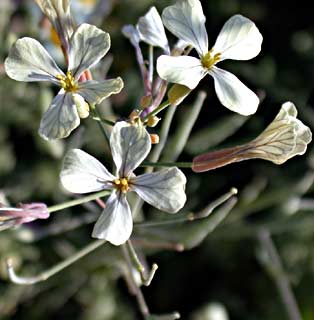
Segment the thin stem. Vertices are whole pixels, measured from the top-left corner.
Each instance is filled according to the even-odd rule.
[[[50,213],[65,209],[70,207],[75,206],[82,204],[86,202],[92,201],[105,196],[109,195],[112,192],[109,190],[104,190],[97,193],[96,193],[83,197],[60,204],[48,207],[48,212]]]
[[[143,122],[147,121],[149,118],[149,117],[157,115],[157,114],[170,105],[169,101],[168,100],[166,101],[160,105],[155,109],[144,117]]]
[[[269,262],[269,266],[272,271],[271,274],[272,275],[280,295],[283,303],[286,309],[289,320],[302,320],[302,318],[298,307],[297,302],[292,291],[288,278],[286,277],[280,257],[273,242],[271,238],[270,233],[266,228],[262,228],[258,233],[258,238],[260,243],[262,247],[268,255],[270,261],[265,262],[266,267],[268,262]]]
[[[158,268],[158,266],[155,262],[152,266],[151,270],[147,276],[145,273],[145,268],[140,261],[133,246],[131,241],[129,240],[128,240],[126,245],[129,252],[130,257],[132,262],[135,266],[140,275],[142,283],[143,284],[146,286],[149,286]]]
[[[104,118],[102,118],[98,116],[92,116],[92,118],[93,120],[101,122],[108,125],[113,126],[115,125],[115,122],[108,120]]]
[[[109,136],[104,125],[102,121],[98,121],[97,124],[98,122],[99,127],[102,132],[105,139],[108,145],[110,146],[110,141]],[[94,109],[93,109],[96,114],[98,118],[102,118],[101,117],[100,113],[97,107],[95,105]]]
[[[94,241],[70,257],[63,261],[57,264],[51,268],[35,276],[26,277],[20,276],[16,274],[13,265],[13,261],[10,257],[6,259],[6,266],[9,278],[13,283],[23,285],[30,285],[38,283],[46,280],[74,263],[96,249],[102,245],[107,241],[105,240],[98,240]]]
[[[154,55],[153,53],[154,47],[150,45],[149,48],[149,78],[150,86],[152,85],[153,79],[154,66],[153,59]]]
[[[135,290],[135,294],[138,304],[140,311],[144,318],[144,319],[148,319],[149,315],[150,317],[150,312],[146,303],[145,299],[141,290],[138,286],[134,277],[131,260],[128,250],[125,244],[121,246],[123,254],[127,264],[129,273],[129,278],[132,283],[132,286]]]
[[[139,166],[144,167],[174,167],[187,168],[191,168],[193,163],[191,162],[155,162],[143,161],[141,165]]]

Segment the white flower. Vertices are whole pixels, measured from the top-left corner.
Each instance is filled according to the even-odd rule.
[[[193,159],[193,166],[192,168],[194,172],[203,172],[236,162],[257,158],[267,160],[279,165],[285,162],[296,155],[302,155],[306,152],[307,146],[312,140],[312,134],[310,129],[297,118],[297,110],[295,106],[292,102],[285,102],[282,106],[278,114],[268,127],[256,138],[252,141],[243,145],[203,154],[198,156]]]
[[[157,61],[157,70],[160,77],[170,82],[181,84],[193,89],[197,86],[201,79],[207,74],[211,75],[214,79],[215,90],[220,101],[224,106],[233,111],[243,115],[247,115],[255,113],[259,104],[259,100],[255,93],[249,89],[233,74],[221,69],[215,65],[219,62],[227,59],[240,60],[248,60],[257,56],[261,49],[262,36],[253,22],[239,14],[232,16],[225,24],[219,34],[215,44],[212,49],[208,50],[208,36],[205,27],[205,17],[199,0],[183,0],[177,2],[175,5],[165,8],[162,15],[164,25],[175,35],[179,38],[187,42],[195,48],[198,53],[199,58],[188,56],[182,56],[176,57],[164,55],[160,56]]]
[[[63,186],[69,191],[75,193],[86,193],[112,189],[113,191],[106,203],[106,207],[99,218],[95,225],[92,236],[101,239],[105,239],[115,245],[119,245],[127,241],[131,234],[133,224],[131,211],[126,198],[127,191],[134,191],[144,200],[150,204],[163,211],[174,213],[183,207],[186,200],[185,189],[186,179],[183,173],[177,168],[172,168],[152,173],[135,176],[133,172],[147,156],[151,148],[151,144],[149,134],[141,124],[131,125],[126,122],[118,122],[114,127],[111,134],[110,141],[111,150],[117,171],[116,175],[112,175],[99,161],[82,150],[76,149],[71,150],[65,157],[63,167],[60,176]]]
[[[17,40],[11,49],[9,55],[5,61],[5,69],[8,76],[18,81],[49,81],[61,87],[61,89],[53,100],[41,121],[39,133],[44,139],[57,139],[67,137],[80,123],[80,118],[88,116],[87,103],[92,104],[97,104],[112,94],[119,93],[123,86],[123,80],[119,78],[108,80],[79,82],[80,77],[84,71],[92,67],[99,62],[102,57],[106,54],[110,46],[110,38],[109,34],[89,24],[81,24],[72,35],[70,41],[68,70],[66,74],[57,66],[55,62],[46,50],[37,40],[27,37]]]

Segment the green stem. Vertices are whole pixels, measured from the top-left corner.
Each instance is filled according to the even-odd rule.
[[[109,146],[110,146],[110,141],[109,136],[105,127],[104,126],[103,122],[101,121],[99,121],[97,122],[102,132],[105,139]],[[93,109],[98,118],[101,119],[101,116],[96,106],[95,105],[94,109]]]
[[[115,122],[113,121],[108,120],[104,118],[102,118],[98,116],[92,116],[92,118],[93,120],[101,122],[108,125],[113,126],[115,125]]]
[[[168,107],[170,104],[168,100],[166,101],[165,102],[161,104],[151,112],[144,117],[143,122],[147,121],[151,116],[155,116],[156,115],[164,109]]]
[[[6,265],[9,277],[12,282],[16,284],[25,285],[30,285],[38,283],[46,280],[52,276],[66,268],[88,254],[96,249],[102,245],[107,241],[105,240],[98,240],[94,241],[70,257],[63,261],[57,264],[51,268],[35,276],[25,277],[17,275],[14,270],[13,266],[13,262],[11,258],[6,259]]]
[[[187,168],[191,168],[192,166],[192,162],[155,162],[143,161],[141,165],[139,166],[144,167],[174,167]]]
[[[105,196],[109,195],[112,192],[109,190],[104,190],[97,193],[92,194],[78,199],[73,200],[63,203],[48,207],[48,212],[50,213],[65,209],[70,207],[79,205],[86,202],[92,201]]]

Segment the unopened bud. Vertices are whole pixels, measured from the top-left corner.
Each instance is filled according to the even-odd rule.
[[[89,105],[84,99],[81,95],[77,94],[73,94],[72,96],[78,112],[80,118],[87,118],[89,115],[90,108]]]
[[[132,122],[136,121],[139,117],[139,110],[133,110],[129,116],[129,118],[131,121]]]
[[[143,109],[149,107],[152,103],[152,96],[148,95],[150,96],[144,96],[141,98],[140,105]]]
[[[161,119],[156,116],[150,116],[147,121],[147,123],[146,123],[148,127],[155,127],[158,123],[160,120]]]
[[[182,103],[182,102],[189,94],[192,90],[187,87],[183,85],[178,84],[174,84],[170,89],[168,93],[168,97],[170,104],[176,106]]]
[[[154,144],[158,144],[159,142],[159,135],[155,134],[150,134],[151,143]]]

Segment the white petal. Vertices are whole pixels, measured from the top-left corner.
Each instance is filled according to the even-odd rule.
[[[113,159],[116,166],[119,177],[128,177],[133,170],[138,167],[141,162],[146,158],[151,148],[151,144],[150,137],[148,133],[142,124],[136,124],[132,125],[126,122],[122,121],[115,124],[111,133],[110,139],[110,143]]]
[[[259,99],[256,94],[244,85],[236,76],[231,73],[216,67],[213,67],[208,73],[213,76],[215,85],[215,90],[218,97],[221,103],[230,110],[245,116],[247,115],[254,114],[256,111],[259,103]]]
[[[64,138],[68,136],[80,123],[80,119],[77,110],[76,106],[72,98],[72,93],[66,93],[62,88],[58,94],[53,100],[47,111],[43,115],[40,126],[39,130],[39,134],[45,139],[50,140]]]
[[[165,55],[161,55],[157,60],[157,71],[160,77],[165,80],[172,83],[177,83],[186,86],[193,90],[198,84],[202,78],[206,75],[207,71],[202,65],[200,60],[196,58],[187,56],[183,56],[173,57]]]
[[[137,25],[141,40],[151,45],[163,48],[167,52],[169,52],[168,40],[167,39],[162,21],[157,9],[153,6],[146,14],[146,15],[140,18]]]
[[[201,56],[206,54],[208,50],[208,36],[206,31],[205,24],[206,19],[203,12],[200,0],[180,0],[174,5],[165,8],[162,14],[162,19],[165,26],[176,36],[180,39],[185,41],[192,45],[198,52]]]
[[[69,70],[72,71],[72,75],[77,79],[86,70],[97,64],[100,60],[108,51],[110,47],[110,38],[109,34],[92,25],[86,24],[81,24],[73,34],[71,38],[70,44],[69,63]]]
[[[182,171],[175,167],[173,168],[152,173],[149,173],[138,176],[131,180],[132,186],[132,190],[136,192],[144,200],[153,206],[163,211],[174,213],[181,209],[184,205],[186,201],[185,187],[186,179]]]
[[[112,195],[109,198],[106,203],[106,207],[97,221],[94,227],[92,235],[94,238],[103,239],[107,240],[114,245],[120,245],[126,242],[130,237],[132,232],[133,224],[131,212],[129,205],[124,194],[114,191]]]
[[[113,94],[119,93],[122,89],[124,84],[122,80],[119,76],[118,78],[108,80],[98,81],[90,80],[92,81],[79,82],[79,88],[77,93],[84,97],[85,100],[92,104],[99,104],[103,100]]]
[[[61,182],[64,188],[69,191],[75,193],[86,193],[98,191],[108,189],[112,189],[112,185],[110,182],[114,180],[115,178],[98,160],[87,153],[79,149],[71,149],[66,155],[64,159],[62,169],[60,175]]]
[[[57,84],[60,82],[56,78],[57,75],[64,75],[55,62],[43,46],[35,39],[25,37],[16,41],[10,50],[9,55],[6,59],[4,64],[7,75],[11,78],[18,81],[51,81]]]
[[[220,61],[225,59],[242,60],[248,60],[253,58],[258,55],[260,51],[263,38],[261,34],[255,24],[249,19],[238,14],[231,17],[224,25],[218,36],[218,37],[214,46],[213,54],[221,53]]]
[[[122,31],[123,35],[128,38],[134,47],[137,47],[140,40],[140,36],[138,30],[132,25],[125,25],[124,27],[123,25]]]
[[[293,103],[289,102],[285,102],[282,106],[277,116],[271,123],[251,144],[255,146],[253,152],[256,157],[271,161],[276,164],[280,164],[297,155],[301,155],[306,152],[307,146],[312,140],[312,135],[311,130],[298,119],[296,118],[297,114],[297,110]]]

